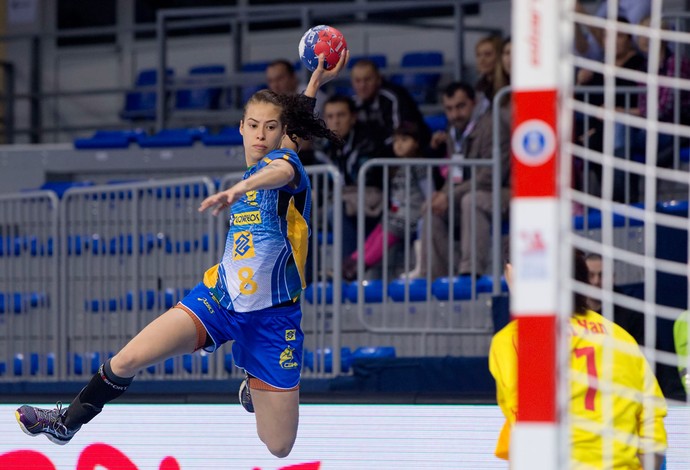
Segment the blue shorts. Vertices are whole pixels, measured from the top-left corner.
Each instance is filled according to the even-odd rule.
[[[235,364],[253,376],[278,389],[291,389],[299,384],[301,371],[304,335],[300,325],[302,314],[299,302],[288,306],[273,307],[253,312],[236,312],[220,306],[211,293],[209,288],[200,282],[180,302],[185,309],[196,315],[205,328],[213,343],[206,351],[212,352],[228,341],[235,340],[231,350]]]

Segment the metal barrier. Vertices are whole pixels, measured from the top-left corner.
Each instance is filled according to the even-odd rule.
[[[21,194],[0,195],[0,378],[16,378],[23,381],[48,381],[58,379],[61,374],[61,365],[58,353],[60,334],[59,328],[63,323],[58,307],[58,255],[57,251],[58,229],[58,201],[54,193],[47,191],[39,191]]]
[[[116,352],[143,327],[164,311],[171,307],[202,279],[204,271],[216,262],[216,243],[215,222],[210,214],[202,214],[197,211],[200,202],[216,189],[209,178],[188,178],[173,180],[69,189],[65,194],[60,206],[61,232],[61,308],[65,321],[60,324],[60,336],[65,342],[59,358],[66,360],[65,379],[86,378],[96,371],[100,363]],[[169,360],[140,373],[142,379],[157,378],[209,378],[222,376],[222,360],[219,353],[212,362],[203,352]]]
[[[362,210],[358,211],[358,271],[357,282],[349,285],[347,298],[355,307],[356,314],[368,333],[377,338],[376,343],[394,346],[399,356],[480,355],[486,354],[493,331],[490,300],[496,284],[500,293],[501,273],[494,266],[491,276],[478,276],[476,257],[472,261],[472,276],[457,276],[457,262],[453,256],[457,246],[455,229],[460,208],[456,208],[453,193],[455,183],[448,184],[449,201],[448,218],[448,232],[449,248],[448,275],[434,280],[429,269],[423,279],[398,278],[399,274],[415,266],[411,261],[411,247],[414,237],[409,212],[405,213],[404,234],[400,242],[402,249],[392,254],[384,248],[380,279],[367,281],[363,254],[365,242],[365,216]],[[389,180],[391,171],[404,171],[406,195],[410,191],[411,168],[423,167],[427,178],[431,178],[433,168],[444,166],[456,166],[470,171],[471,190],[469,195],[472,207],[476,206],[477,191],[475,175],[476,168],[490,166],[500,175],[500,159],[461,160],[445,159],[377,159],[366,162],[362,167],[358,176],[358,207],[364,207],[366,173],[375,167],[383,167],[383,209],[381,221],[384,241],[388,239],[390,219]],[[493,235],[495,237],[491,257],[501,259],[500,194],[500,178],[493,180],[492,213],[498,215],[498,223],[494,220]],[[472,210],[471,219],[472,246],[476,247],[476,213]],[[428,224],[420,229],[427,232],[427,244],[420,249],[430,251],[432,227]],[[432,209],[427,205],[423,215],[429,220]]]

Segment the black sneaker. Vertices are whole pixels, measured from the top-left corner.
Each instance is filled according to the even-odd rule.
[[[52,442],[59,445],[64,445],[68,443],[80,428],[81,426],[75,429],[68,429],[63,422],[66,409],[63,410],[62,403],[58,401],[56,409],[50,410],[24,405],[16,410],[15,416],[23,432],[30,436],[34,437],[43,434]]]
[[[249,383],[249,377],[247,376],[242,382],[239,389],[239,401],[245,410],[250,413],[254,413],[254,409],[250,392]]]

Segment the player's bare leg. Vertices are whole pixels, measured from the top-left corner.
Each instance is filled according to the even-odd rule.
[[[277,457],[283,458],[289,455],[296,439],[299,417],[299,390],[283,392],[252,389],[251,391],[256,417],[257,432],[259,437],[265,444],[270,452]]]
[[[111,366],[114,373],[122,377],[132,377],[140,370],[151,365],[156,364],[168,358],[193,352],[197,345],[197,329],[191,317],[185,310],[178,308],[172,308],[151,322],[113,357],[111,361]]]

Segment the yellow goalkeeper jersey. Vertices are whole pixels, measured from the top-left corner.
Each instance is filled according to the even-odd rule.
[[[586,314],[572,317],[570,323],[571,342],[570,373],[571,469],[642,469],[638,454],[663,453],[668,445],[663,420],[667,413],[666,403],[654,374],[634,339],[622,328],[595,312],[587,310]],[[517,417],[517,325],[515,319],[493,337],[489,354],[490,370],[497,383],[497,400],[506,420],[498,440],[495,453],[500,458],[508,459],[511,428]]]

